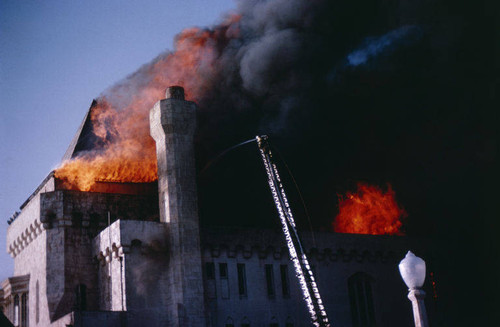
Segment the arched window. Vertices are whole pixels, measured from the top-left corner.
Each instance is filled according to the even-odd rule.
[[[35,302],[35,318],[37,325],[39,322],[39,287],[39,283],[37,279],[36,283],[36,287]]]
[[[353,327],[370,327],[375,326],[375,319],[373,301],[371,284],[373,283],[373,279],[367,273],[359,272],[348,278],[348,284],[350,303]]]
[[[285,325],[285,327],[294,327],[293,321],[292,321],[291,317],[287,317]]]
[[[247,317],[244,317],[241,324],[241,327],[250,327],[250,322]]]
[[[28,327],[29,316],[28,305],[28,295],[27,293],[23,293],[21,297],[21,326],[24,327]]]
[[[271,321],[269,325],[269,327],[279,327],[278,320],[277,321],[276,317],[273,316],[271,319]]]
[[[230,317],[229,316],[226,320],[225,325],[225,327],[234,327],[234,322],[232,318]]]
[[[76,287],[75,292],[76,298],[75,305],[77,310],[83,311],[87,309],[87,294],[86,285],[84,284],[78,284]]]

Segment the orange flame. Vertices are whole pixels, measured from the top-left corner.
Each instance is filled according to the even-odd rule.
[[[157,171],[155,145],[149,134],[149,109],[153,107],[154,103],[164,97],[164,92],[168,86],[177,85],[184,87],[187,95],[193,101],[199,100],[211,86],[210,82],[215,70],[215,61],[217,53],[217,39],[237,37],[238,29],[234,26],[239,20],[241,16],[233,15],[220,27],[211,31],[195,28],[186,29],[177,36],[176,41],[175,52],[160,56],[150,64],[145,66],[123,83],[110,90],[110,94],[101,97],[91,111],[92,128],[101,145],[104,145],[104,150],[88,152],[63,163],[55,172],[55,177],[61,180],[65,187],[88,191],[92,190],[92,186],[98,181],[131,182],[150,182],[157,179]],[[124,104],[114,104],[123,100],[119,92],[126,92],[130,99]],[[138,79],[136,74],[143,74]]]
[[[401,219],[407,216],[405,210],[399,207],[395,199],[395,193],[389,183],[388,190],[384,193],[379,187],[358,183],[356,193],[347,193],[345,198],[339,197],[339,213],[336,217],[333,225],[336,232],[343,233],[382,235],[403,235]]]

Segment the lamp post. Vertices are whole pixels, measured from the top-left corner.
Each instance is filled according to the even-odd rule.
[[[416,327],[429,327],[427,317],[424,301],[425,293],[421,288],[424,284],[426,272],[426,265],[424,260],[416,256],[409,250],[404,259],[400,262],[399,267],[400,273],[405,283],[409,289],[408,297],[412,303],[414,319]]]

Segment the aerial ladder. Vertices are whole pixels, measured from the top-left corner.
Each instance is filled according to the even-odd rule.
[[[277,167],[273,160],[271,149],[267,135],[262,135],[240,143],[227,149],[221,153],[204,168],[202,172],[208,168],[210,164],[230,151],[241,146],[252,142],[256,142],[258,146],[268,179],[268,182],[279,217],[289,252],[290,258],[293,263],[295,274],[299,281],[300,287],[313,325],[317,327],[330,327],[330,325],[320,293],[310,265],[298,234],[294,218],[282,183],[279,175]]]
[[[268,178],[268,182],[279,217],[291,260],[294,266],[295,272],[299,282],[307,308],[309,312],[313,325],[319,327],[331,327],[320,295],[319,290],[310,265],[298,234],[294,218],[282,183],[280,178],[276,164],[274,162],[267,135],[265,135],[255,137]]]

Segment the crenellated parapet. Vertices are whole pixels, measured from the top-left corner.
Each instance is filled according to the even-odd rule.
[[[100,232],[93,240],[93,253],[97,260],[102,264],[108,263],[129,253],[132,247],[140,245],[144,247],[156,242],[164,240],[167,227],[164,223],[155,222],[132,220],[117,220]]]
[[[390,250],[362,249],[343,248],[325,248],[324,249],[312,248],[307,251],[308,258],[319,262],[323,261],[338,262],[336,261],[346,262],[369,263],[395,263],[399,261],[400,255],[404,250],[397,252]]]
[[[144,301],[140,299],[143,286],[149,282],[153,284],[152,290],[147,292],[149,296],[159,296],[160,284],[160,279],[158,272],[159,267],[164,267],[167,260],[167,255],[163,253],[158,256],[151,256],[151,250],[167,248],[164,242],[158,248],[158,244],[166,239],[167,228],[166,224],[157,222],[130,220],[117,220],[100,232],[92,241],[92,255],[96,263],[99,287],[99,310],[118,311],[132,310],[142,306]],[[162,302],[158,302],[157,306],[162,306]],[[146,273],[143,274],[141,269],[145,269]],[[155,276],[152,280],[149,276]],[[152,294],[153,290],[157,293]]]
[[[415,240],[405,237],[376,235],[342,234],[323,232],[314,232],[314,234],[304,232],[302,239],[302,244],[310,261],[320,262],[369,263],[396,264],[409,248],[416,249],[424,248],[419,240]],[[289,255],[283,236],[278,230],[247,229],[222,227],[211,227],[203,229],[201,234],[202,244],[202,251],[205,258],[221,258],[219,257],[248,259],[255,258],[268,260],[270,259],[277,260],[288,259]]]
[[[346,248],[339,247],[337,248],[310,248],[305,251],[310,261],[350,262],[365,263],[395,263],[399,261],[403,250],[399,252],[388,250],[358,249]],[[224,257],[229,258],[241,258],[246,259],[257,258],[263,260],[271,259],[276,260],[281,260],[289,257],[288,250],[285,246],[268,246],[233,244],[204,244],[203,251],[205,258],[209,257],[216,258]]]
[[[101,266],[104,266],[109,263],[113,260],[119,260],[124,257],[124,256],[130,252],[130,245],[118,244],[114,243],[110,246],[106,247],[100,251],[99,252],[96,257],[96,258]]]
[[[277,247],[269,246],[265,247],[256,245],[245,245],[239,244],[235,245],[231,244],[204,244],[202,250],[205,255],[210,257],[217,258],[221,257],[234,258],[241,257],[245,259],[249,259],[256,256],[260,259],[265,259],[269,257],[279,260],[284,256],[288,256],[288,251],[286,247]]]

